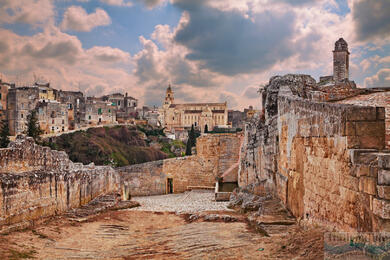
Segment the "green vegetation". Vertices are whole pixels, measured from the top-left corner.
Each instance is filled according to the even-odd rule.
[[[142,132],[146,134],[148,136],[166,136],[164,132],[164,128],[153,128],[146,126],[137,126],[137,129]]]
[[[8,122],[7,120],[3,120],[2,125],[2,127],[0,131],[0,148],[6,148],[8,145],[10,141],[9,136],[10,135],[9,131],[9,127]]]
[[[27,117],[27,122],[26,124],[27,128],[26,135],[32,137],[35,141],[36,142],[40,142],[40,136],[43,132],[40,128],[38,121],[37,112],[34,110],[33,109]]]
[[[146,126],[142,127],[120,126],[111,127],[91,128],[85,131],[79,131],[47,139],[43,144],[57,150],[64,150],[72,161],[87,164],[93,162],[97,165],[110,165],[114,167],[119,167],[151,161],[164,159],[170,157],[181,156],[181,152],[174,152],[185,145],[180,141],[173,141],[165,137],[162,129],[156,129]]]

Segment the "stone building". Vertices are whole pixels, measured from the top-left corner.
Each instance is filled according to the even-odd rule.
[[[85,99],[83,93],[79,91],[78,92],[72,91],[65,91],[59,90],[57,93],[57,100],[61,103],[66,104],[67,108],[68,122],[68,126],[69,130],[77,129],[85,125]]]
[[[245,123],[246,122],[255,116],[255,114],[261,112],[258,110],[256,110],[252,107],[254,106],[248,106],[250,107],[244,109],[244,111],[233,110],[229,110],[228,113],[228,121],[230,125],[234,128],[244,129]]]
[[[1,125],[3,120],[7,120],[7,98],[9,89],[14,85],[4,82],[2,82],[0,78],[0,125]]]
[[[89,126],[108,124],[112,124],[116,123],[115,114],[115,109],[110,102],[106,101],[102,101],[98,99],[90,97],[88,97],[86,102],[85,119],[86,124]]]
[[[166,95],[161,112],[160,110],[161,115],[160,120],[162,121],[162,125],[169,131],[175,131],[175,129],[191,128],[192,124],[197,129],[204,132],[206,126],[211,131],[215,127],[228,127],[228,116],[227,103],[198,103],[176,104],[174,102],[174,93],[170,85],[166,90]]]
[[[43,83],[35,82],[34,85],[36,87],[39,89],[39,101],[42,102],[50,102],[56,100],[55,90],[54,89],[50,87],[50,83]]]
[[[349,79],[349,56],[348,45],[346,41],[342,38],[340,38],[335,44],[335,48],[333,52],[333,78],[336,83],[339,83]]]
[[[324,76],[320,77],[320,82],[317,84],[324,87],[329,86],[340,85],[344,84],[348,87],[352,87],[352,88],[356,87],[354,82],[349,80],[349,56],[350,54],[348,50],[348,45],[346,41],[342,38],[335,42],[335,48],[333,51],[333,76]]]
[[[30,112],[36,108],[39,101],[39,90],[36,86],[32,87],[24,86],[26,87],[18,87],[10,88],[8,94],[7,100],[8,118],[10,133],[12,135],[16,135],[22,133],[26,130],[27,117]]]
[[[58,133],[68,131],[68,109],[66,104],[61,103],[57,101],[53,101],[51,102],[39,102],[37,106],[38,112],[38,118],[40,127],[44,134]]]
[[[128,96],[128,92],[124,95],[120,93],[115,93],[102,97],[103,100],[111,103],[111,105],[115,111],[116,115],[116,120],[120,123],[132,123],[136,117],[136,109],[138,104],[138,100],[130,96]]]

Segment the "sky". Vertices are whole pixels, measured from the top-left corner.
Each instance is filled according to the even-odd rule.
[[[266,84],[272,76],[290,73],[311,74],[317,81],[320,76],[332,75],[332,52],[335,41],[342,37],[348,42],[350,53],[350,77],[360,87],[390,87],[390,0],[384,0],[16,0],[0,0],[0,76],[3,81],[14,82],[18,85],[28,85],[38,80],[49,82],[53,88],[68,90],[82,90],[87,96],[108,94],[116,92],[127,93],[139,100],[140,105],[161,106],[168,84],[172,84],[176,102],[228,102],[229,109],[242,109],[249,106],[260,107],[258,88]]]

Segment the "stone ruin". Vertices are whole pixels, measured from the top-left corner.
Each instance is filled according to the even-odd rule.
[[[249,187],[252,193],[263,196],[271,194],[281,199],[294,216],[308,222],[314,222],[342,230],[377,231],[390,230],[390,154],[385,149],[385,108],[335,104],[331,102],[319,102],[318,93],[331,93],[331,89],[321,92],[320,86],[316,85],[315,80],[307,75],[274,76],[262,92],[264,114],[246,124],[244,141],[241,152],[238,181],[240,187]],[[338,98],[360,95],[360,90],[350,88],[344,94],[340,94]],[[339,86],[334,86],[336,94]]]
[[[37,145],[32,138],[22,136],[18,136],[15,142],[11,142],[8,148],[0,149],[0,182],[1,186],[0,193],[0,232],[6,232],[11,229],[28,227],[33,224],[36,219],[60,214],[70,209],[82,206],[86,204],[95,198],[103,194],[117,191],[119,184],[119,178],[114,169],[107,166],[84,165],[70,161],[66,153],[52,150],[50,148]]]
[[[279,199],[293,215],[304,222],[317,223],[334,229],[350,231],[390,231],[390,154],[387,149],[388,145],[389,115],[385,108],[377,105],[386,103],[375,102],[374,106],[364,106],[368,102],[361,102],[360,98],[382,97],[386,91],[382,89],[358,89],[348,82],[331,87],[320,85],[309,75],[289,75],[272,77],[262,93],[263,113],[246,124],[243,138],[240,134],[203,135],[197,142],[197,155],[154,162],[114,169],[110,167],[78,164],[71,162],[66,154],[36,145],[31,138],[18,137],[8,148],[0,149],[0,232],[27,226],[40,218],[55,215],[86,204],[98,196],[112,192],[121,193],[124,200],[132,196],[182,192],[194,188],[212,188],[216,182],[238,182],[241,191],[251,194],[244,204],[262,211],[261,202],[271,197]],[[351,99],[361,104],[338,104]],[[234,193],[233,199],[240,201],[237,195],[240,191]]]

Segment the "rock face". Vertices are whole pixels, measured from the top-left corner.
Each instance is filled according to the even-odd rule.
[[[348,230],[378,231],[390,228],[390,219],[386,213],[390,202],[387,198],[388,186],[385,176],[387,164],[377,162],[390,160],[390,154],[381,152],[385,146],[385,109],[380,107],[368,107],[314,102],[313,95],[318,89],[311,77],[303,75],[274,76],[262,92],[264,112],[264,118],[257,118],[246,124],[244,142],[241,151],[239,170],[239,187],[252,186],[251,192],[255,194],[272,194],[280,199],[296,217]]]
[[[243,188],[238,188],[234,190],[230,197],[230,201],[228,207],[234,209],[239,209],[243,211],[244,212],[253,211],[257,211],[258,216],[259,214],[260,216],[263,210],[263,202],[266,200],[270,199],[272,196],[269,194],[264,196],[260,196],[255,194],[251,192],[252,190],[253,185],[248,185],[247,187]]]
[[[86,165],[71,162],[65,153],[52,150],[47,147],[36,145],[32,139],[20,136],[5,149],[0,149],[0,182],[1,186],[0,193],[0,232],[14,227],[24,227],[30,225],[32,221],[42,217],[51,216],[86,204],[93,199],[102,194],[117,190],[119,185],[119,177],[112,168],[103,166],[97,167],[92,164]]]

